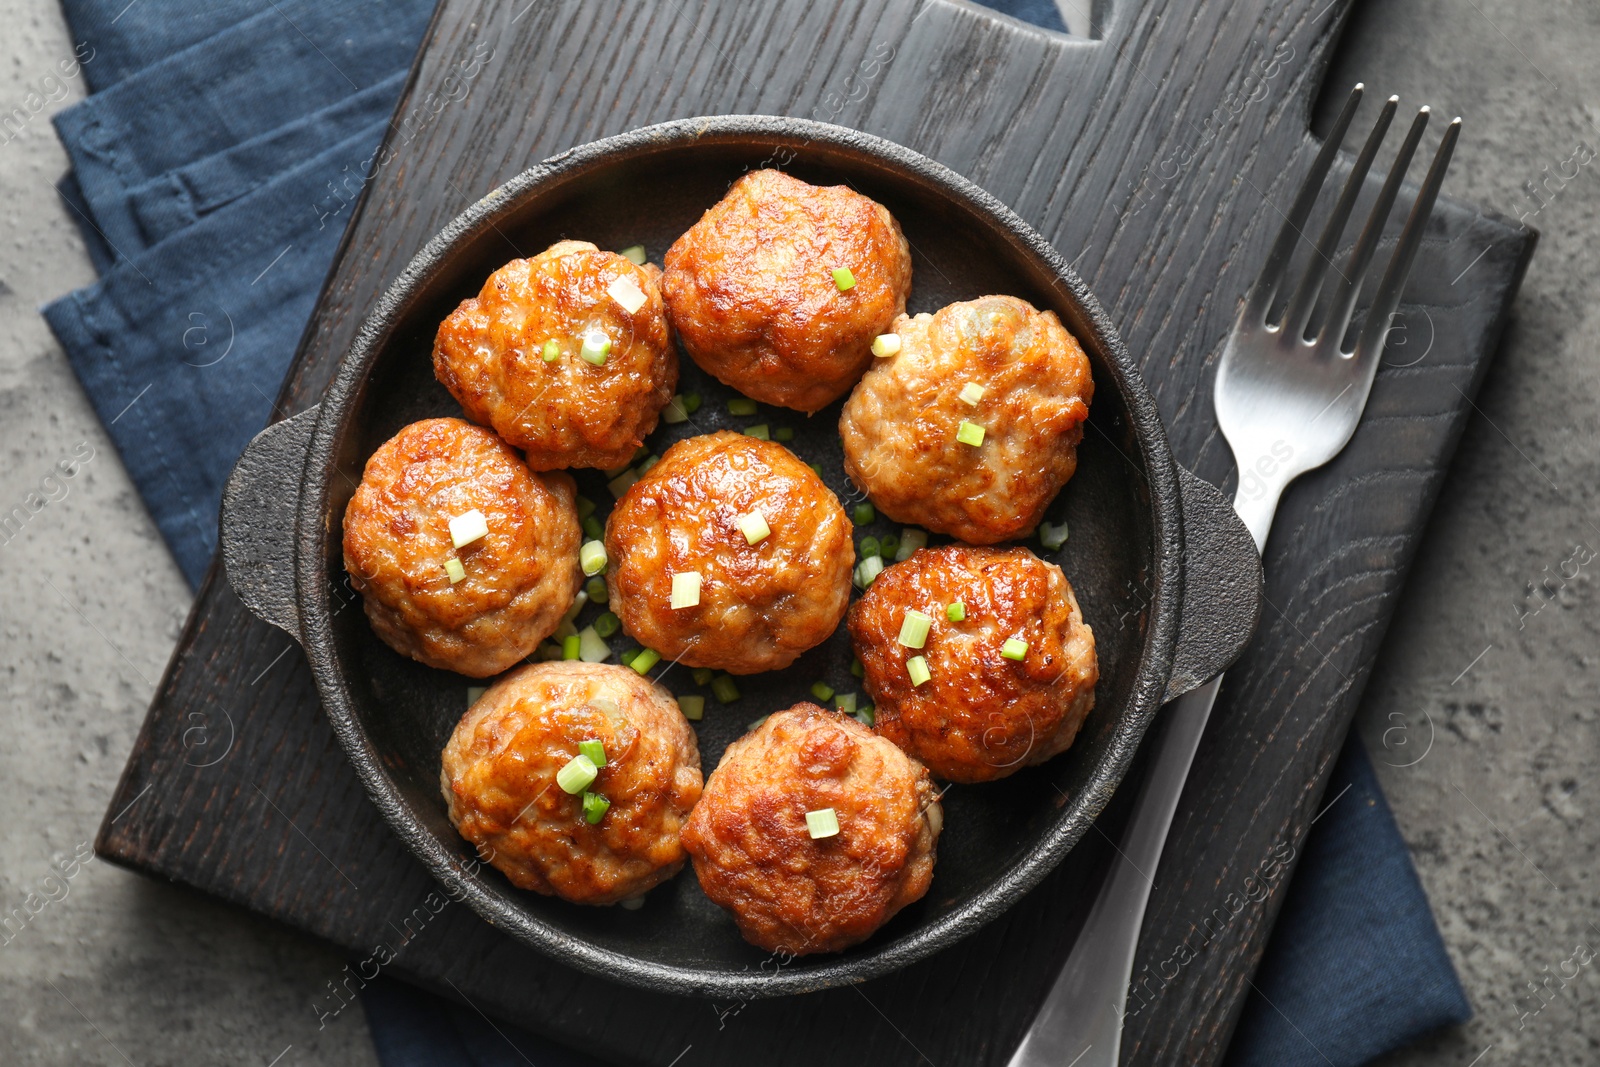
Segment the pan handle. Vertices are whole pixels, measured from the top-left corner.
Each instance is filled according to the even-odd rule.
[[[220,522],[222,554],[228,580],[244,605],[256,616],[301,640],[295,573],[295,527],[306,460],[320,405],[266,427],[251,440],[232,470],[223,493]]]
[[[1179,466],[1184,533],[1184,584],[1177,647],[1163,702],[1193,690],[1231,665],[1251,640],[1259,615],[1263,592],[1261,560],[1250,533],[1223,495],[1214,487]]]

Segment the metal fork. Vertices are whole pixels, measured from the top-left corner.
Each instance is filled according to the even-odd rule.
[[[1392,319],[1458,139],[1460,118],[1446,130],[1352,351],[1342,343],[1385,224],[1430,114],[1426,106],[1417,113],[1364,227],[1339,276],[1318,327],[1306,336],[1343,230],[1399,103],[1393,96],[1384,105],[1320,235],[1308,266],[1277,321],[1267,318],[1286,284],[1289,262],[1360,101],[1364,87],[1356,85],[1304,181],[1227,341],[1215,381],[1214,403],[1220,427],[1233,452],[1241,479],[1233,506],[1262,550],[1282,491],[1294,478],[1333,459],[1352,437],[1365,406]],[[1116,1067],[1128,989],[1143,916],[1173,814],[1221,682],[1221,675],[1169,705],[1148,774],[1115,859],[1075,945],[1008,1067]]]

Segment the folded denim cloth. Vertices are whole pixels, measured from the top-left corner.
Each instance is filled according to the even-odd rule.
[[[327,184],[361,172],[383,133],[383,121],[351,131],[384,91],[396,91],[428,14],[413,0],[386,4],[376,19],[373,0],[325,0],[313,11],[297,0],[182,0],[130,5],[124,0],[62,0],[76,37],[98,50],[84,69],[95,88],[126,84],[119,94],[97,94],[59,129],[74,161],[88,160],[93,177],[81,187],[71,174],[60,185],[74,215],[114,217],[129,245],[121,262],[88,223],[101,281],[52,304],[45,313],[189,581],[198,582],[214,548],[220,487],[243,444],[264,421],[336,248],[344,218],[326,219]],[[1354,1064],[1470,1013],[1405,850],[1359,742],[1351,740],[1335,771],[1327,810],[1313,829],[1247,1008],[1229,1060],[1236,1067],[1307,1063]],[[563,1067],[595,1062],[507,1025],[497,1028],[437,997],[379,979],[363,993],[376,1048],[385,1067],[522,1064]],[[367,40],[366,56],[391,55],[387,70],[375,60],[341,90],[327,78],[328,56],[292,44],[313,22],[324,42]],[[1063,27],[1050,0],[992,0],[991,6],[1059,31]],[[223,96],[250,115],[208,131]],[[230,47],[241,68],[224,71],[215,56]],[[323,96],[297,92],[305,79],[320,79]],[[251,49],[249,34],[266,34],[275,43]]]

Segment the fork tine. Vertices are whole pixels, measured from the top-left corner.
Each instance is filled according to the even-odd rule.
[[[1318,335],[1318,343],[1340,346],[1349,323],[1366,273],[1376,250],[1389,214],[1431,114],[1430,107],[1424,106],[1418,112],[1397,155],[1356,245]]]
[[[1398,307],[1404,286],[1449,166],[1461,127],[1461,119],[1457,116],[1447,129],[1430,167],[1422,189],[1405,224],[1398,246],[1384,275],[1358,343],[1356,354],[1362,359],[1374,361],[1382,352],[1392,316]]]
[[[1369,170],[1398,108],[1399,96],[1391,96],[1385,103],[1376,122],[1349,175],[1335,207],[1322,232],[1313,258],[1285,313],[1282,325],[1285,336],[1297,341],[1302,338],[1332,259]]]
[[[1285,268],[1341,143],[1358,107],[1365,86],[1357,82],[1306,176],[1262,269],[1247,298],[1246,321],[1263,322],[1277,291]]]

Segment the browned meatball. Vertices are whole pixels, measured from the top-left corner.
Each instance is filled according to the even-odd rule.
[[[580,534],[573,481],[566,473],[534,474],[495,433],[455,418],[437,418],[408,425],[373,454],[344,515],[343,559],[375,632],[396,651],[428,665],[476,677],[495,675],[523,658],[556,629],[582,582],[579,560]],[[459,548],[453,546],[451,520],[475,511],[485,518],[487,534]],[[448,566],[458,559],[463,577],[453,583]]]
[[[676,874],[686,862],[680,832],[703,787],[696,737],[667,691],[625,667],[575,662],[543,662],[514,671],[488,689],[459,722],[442,755],[441,783],[453,825],[518,887],[578,903],[609,904],[639,895]],[[610,802],[593,823],[585,812],[584,793],[568,794],[556,777],[588,741],[600,741],[605,761],[586,791]]]
[[[1078,343],[1052,312],[1040,312],[1023,300],[1005,296],[990,296],[950,305],[931,315],[903,316],[893,325],[901,344],[897,355],[876,360],[843,407],[840,423],[846,473],[889,518],[952,535],[970,543],[988,544],[1024,536],[1036,527],[1050,501],[1071,477],[1094,389],[1088,361]],[[957,438],[963,421],[982,428],[982,443],[974,446]]]
[[[533,470],[579,467],[611,468],[626,462],[652,430],[678,382],[677,356],[670,338],[656,266],[640,266],[584,241],[561,241],[531,259],[514,260],[492,274],[477,297],[465,301],[439,326],[433,354],[435,374],[473,420],[493,427],[509,443],[524,450]],[[599,365],[582,355],[586,337],[609,345]],[[546,346],[553,342],[553,359],[546,359]]]
[[[712,901],[731,911],[745,939],[763,949],[799,955],[842,950],[869,937],[903,907],[923,897],[931,881],[943,813],[926,769],[852,718],[804,702],[770,716],[758,728],[728,746],[682,836],[702,888]],[[837,834],[812,838],[807,813],[831,810]]]
[[[868,690],[876,704],[876,729],[944,779],[965,784],[993,780],[1055,756],[1069,747],[1093,705],[1098,674],[1093,635],[1060,568],[1042,561],[1024,548],[1001,549],[951,545],[919,552],[883,572],[850,611],[849,628]],[[933,619],[922,648],[907,647],[899,641],[908,611],[919,611]],[[915,686],[908,662],[920,655],[931,678]],[[1002,654],[1008,639],[1027,643],[1017,660]],[[966,617],[958,622],[949,621],[947,607],[960,601]]]
[[[883,206],[845,186],[817,187],[774,170],[758,170],[744,177],[666,252],[663,288],[672,321],[687,352],[708,373],[757,400],[812,413],[849,390],[871,360],[870,345],[904,311],[911,284],[910,250],[895,220]],[[850,271],[855,284],[842,291],[832,272],[841,268]]]
[[[613,565],[607,577],[611,605],[627,633],[666,659],[743,674],[782,668],[835,631],[848,605],[855,557],[850,523],[836,497],[807,465],[779,444],[725,431],[679,441],[616,503],[606,526],[606,548]],[[698,604],[672,608],[674,575],[698,575]],[[750,543],[763,525],[769,532]]]

